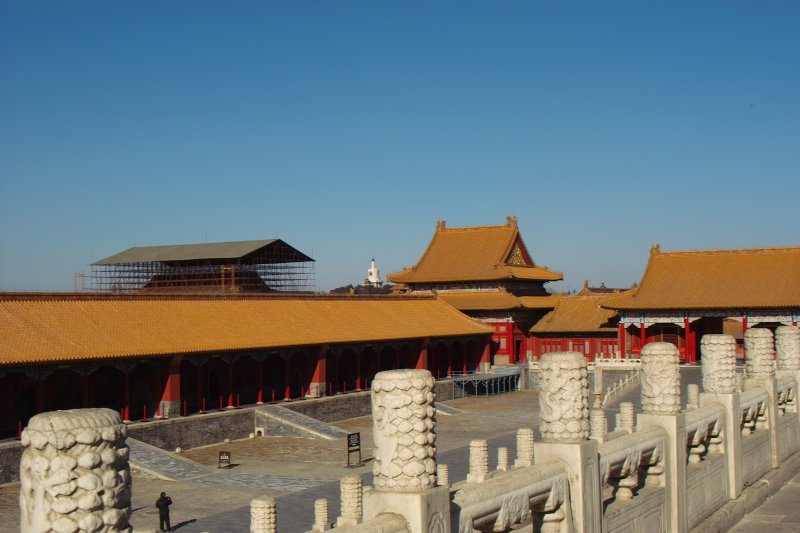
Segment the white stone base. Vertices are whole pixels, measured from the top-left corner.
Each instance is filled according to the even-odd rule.
[[[451,532],[450,523],[450,487],[438,487],[416,492],[397,492],[376,490],[370,487],[364,491],[364,520],[368,520],[382,513],[395,513],[405,517],[408,523],[410,533],[447,533]]]

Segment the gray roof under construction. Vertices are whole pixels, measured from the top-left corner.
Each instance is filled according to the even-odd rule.
[[[154,262],[174,262],[208,260],[240,259],[262,249],[272,246],[287,247],[295,256],[288,262],[303,261],[313,261],[313,259],[300,252],[279,239],[236,241],[230,242],[195,244],[156,246],[133,247],[126,250],[93,263],[93,265],[112,265]]]

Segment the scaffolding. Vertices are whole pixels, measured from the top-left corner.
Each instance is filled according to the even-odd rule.
[[[248,243],[223,243],[158,247],[133,248],[92,264],[89,287],[91,291],[122,293],[227,293],[312,292],[315,287],[315,277],[314,260],[280,240],[268,241],[251,241],[251,246],[241,246]],[[235,257],[229,253],[231,249],[243,252]]]

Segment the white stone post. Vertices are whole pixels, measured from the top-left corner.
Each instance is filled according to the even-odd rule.
[[[31,418],[21,437],[24,448],[20,464],[20,529],[23,533],[53,531],[91,531],[128,532],[131,509],[131,481],[129,465],[129,449],[126,443],[126,429],[117,412],[109,409],[78,409],[43,413]]]
[[[699,401],[701,407],[716,405],[724,407],[725,417],[722,434],[723,446],[728,472],[728,493],[731,500],[741,495],[743,489],[741,440],[740,425],[741,418],[740,395],[737,385],[736,360],[736,342],[734,337],[729,335],[708,334],[702,337],[701,342],[703,392],[700,394]]]
[[[469,445],[469,471],[467,477],[467,482],[478,483],[485,481],[488,471],[488,444],[486,440],[477,439],[471,441]]]
[[[688,384],[687,387],[687,410],[694,410],[699,408],[699,398],[700,390],[699,385],[695,384]]]
[[[363,483],[361,477],[356,475],[343,477],[340,482],[340,495],[341,513],[336,522],[336,527],[350,526],[354,526],[362,522],[363,518]]]
[[[322,532],[330,529],[328,506],[328,500],[326,499],[323,498],[315,500],[315,519],[312,528],[312,532]]]
[[[250,530],[251,533],[277,533],[277,506],[274,498],[265,496],[252,499],[250,509],[251,513]]]
[[[533,429],[527,428],[519,428],[516,436],[517,450],[517,455],[515,461],[515,467],[533,466],[534,462],[534,444],[535,438]]]
[[[589,394],[587,365],[584,355],[579,352],[557,352],[543,355],[540,361],[541,379],[539,396],[541,428],[544,442],[535,444],[537,463],[544,463],[556,460],[565,462],[570,472],[569,480],[570,508],[574,532],[591,533],[601,530],[601,508],[598,449],[598,442],[589,438]],[[563,520],[560,527],[566,527]]]
[[[620,429],[628,432],[629,433],[633,433],[635,429],[635,411],[634,404],[630,402],[621,402],[619,406],[620,424]]]
[[[364,494],[364,518],[368,520],[382,513],[396,513],[406,518],[410,533],[427,533],[430,523],[442,524],[447,532],[450,528],[450,509],[449,486],[437,484],[437,472],[435,438],[435,397],[433,392],[434,380],[430,372],[426,370],[401,369],[376,373],[371,389],[373,423],[374,489]]]
[[[790,375],[794,377],[799,387],[800,385],[800,328],[793,326],[779,326],[776,330],[775,339],[777,367],[779,375]],[[794,395],[797,396],[797,390]]]
[[[443,486],[448,487],[449,485],[449,469],[448,465],[444,464],[437,464],[437,482],[439,486]]]
[[[776,469],[779,465],[779,460],[777,430],[777,410],[778,396],[774,354],[773,335],[771,331],[765,328],[754,328],[748,329],[745,333],[746,374],[743,380],[743,390],[747,391],[757,387],[763,388],[769,396],[769,404],[766,409],[768,421],[767,426],[770,433],[771,459],[771,467]]]
[[[601,409],[592,409],[590,416],[590,437],[602,444],[605,440],[608,432],[607,420],[605,412]]]
[[[656,342],[645,345],[641,352],[642,366],[641,392],[643,412],[638,415],[638,426],[640,430],[657,426],[667,432],[667,447],[664,457],[665,473],[668,508],[668,530],[677,533],[685,533],[688,529],[688,519],[686,493],[686,467],[687,459],[685,415],[681,412],[679,354],[677,347],[669,343]]]
[[[498,447],[497,471],[506,471],[509,469],[508,464],[508,448],[504,447]]]

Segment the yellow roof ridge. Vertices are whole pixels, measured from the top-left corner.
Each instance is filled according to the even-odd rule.
[[[774,247],[735,248],[729,249],[710,249],[688,250],[660,251],[657,252],[658,255],[676,255],[729,254],[768,253],[778,252],[791,253],[795,253],[800,252],[800,246],[778,246]]]

